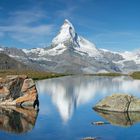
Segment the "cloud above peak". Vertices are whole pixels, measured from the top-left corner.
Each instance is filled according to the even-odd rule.
[[[34,22],[38,22],[43,19],[46,18],[47,20],[47,16],[45,12],[45,11],[38,9],[32,9],[30,10],[26,10],[26,11],[24,10],[12,12],[9,13],[9,19],[7,20],[12,21],[13,21],[14,25],[15,23],[18,24],[30,24]]]
[[[7,36],[7,34],[9,38],[16,40],[25,44],[35,45],[40,39],[49,36],[53,30],[54,25],[52,24],[47,23],[47,18],[45,11],[38,9],[32,9],[28,10],[22,10],[11,12],[8,13],[8,18],[3,21],[3,24],[0,25],[0,37]],[[46,22],[41,23],[43,22],[40,21],[45,20]]]

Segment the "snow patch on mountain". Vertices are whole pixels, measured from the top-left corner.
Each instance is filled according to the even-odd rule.
[[[91,57],[97,57],[95,56],[101,57],[102,56],[100,52],[96,47],[95,44],[92,43],[84,38],[80,36],[78,40],[79,45],[80,47],[75,48],[77,51],[82,52],[87,54]]]
[[[140,56],[139,52],[132,52],[124,51],[126,52],[122,53],[121,54],[125,60],[129,61],[133,61],[131,60],[135,61],[136,64],[140,64]]]
[[[29,55],[29,54],[33,53],[31,54],[35,54],[39,56],[45,55],[47,52],[44,48],[35,48],[31,49],[30,50],[28,49],[22,49],[23,52]]]
[[[3,48],[0,48],[0,51],[3,51]]]
[[[47,53],[50,55],[60,55],[61,54],[67,49],[65,45],[61,43],[59,44],[54,48],[50,49],[49,49]]]

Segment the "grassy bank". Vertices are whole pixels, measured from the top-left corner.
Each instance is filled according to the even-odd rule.
[[[136,72],[135,72],[127,74],[115,73],[104,73],[96,74],[94,75],[101,76],[129,76],[133,78],[134,79],[140,79],[140,71]]]
[[[123,76],[125,74],[117,73],[99,73],[95,74],[87,74],[85,75],[94,76],[113,76],[111,77],[119,76]]]
[[[34,79],[35,80],[39,80],[43,79],[54,78],[63,76],[72,75],[70,74],[61,74],[57,73],[45,72],[36,71],[28,70],[21,71],[11,70],[0,70],[0,77],[4,77],[8,75],[26,75],[30,78]],[[130,76],[134,79],[140,79],[140,71],[138,72],[134,72],[130,74],[126,75],[128,74],[114,73],[105,73],[89,74],[85,74],[83,75],[94,76],[108,76],[112,77],[121,76]]]
[[[11,70],[0,70],[0,77],[4,77],[8,75],[26,75],[30,78],[35,79],[33,80],[38,80],[52,78],[63,76],[64,76],[68,75],[66,74],[53,73],[47,72],[34,71],[28,70],[21,71]]]
[[[140,79],[140,71],[136,72],[134,72],[128,75],[130,76],[134,79]]]

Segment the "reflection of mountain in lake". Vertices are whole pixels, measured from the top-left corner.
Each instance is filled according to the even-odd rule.
[[[133,125],[136,123],[140,122],[140,113],[129,112],[125,113],[112,112],[104,111],[97,111],[99,115],[106,119],[107,120],[113,125],[121,126],[126,127]]]
[[[32,108],[26,108],[25,110],[25,108],[7,107],[0,107],[0,130],[3,130],[7,132],[19,134],[17,133],[24,133],[28,131],[32,130],[33,126],[34,127],[36,120],[37,115],[37,111]]]
[[[134,80],[128,77],[113,77],[115,78],[109,77],[102,77],[84,76],[69,76],[65,77],[51,79],[38,81],[37,83],[36,83],[39,94],[48,94],[51,96],[53,104],[55,104],[60,114],[62,119],[66,122],[71,116],[73,112],[76,107],[82,104],[88,103],[90,101],[96,100],[98,101],[104,97],[113,93],[129,93],[130,91],[136,95],[136,91],[140,90],[140,81],[138,80]]]

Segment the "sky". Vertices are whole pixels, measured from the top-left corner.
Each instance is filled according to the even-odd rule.
[[[114,51],[127,51],[138,50],[140,47],[140,0],[0,0],[0,45],[9,47],[26,48],[32,48],[50,46],[52,39],[56,36],[59,31],[60,27],[63,23],[65,19],[68,19],[74,26],[77,33],[92,42],[95,43],[97,48],[101,48],[108,49]]]

